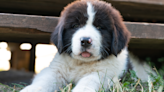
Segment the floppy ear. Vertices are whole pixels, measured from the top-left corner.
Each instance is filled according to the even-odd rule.
[[[123,48],[125,48],[125,45],[126,47],[128,43],[130,38],[130,33],[127,29],[125,25],[122,20],[122,18],[120,14],[116,9],[113,13],[114,28],[113,32],[112,43],[111,50],[112,54],[114,54],[116,56],[120,53]]]
[[[52,41],[54,45],[55,44],[57,48],[59,53],[61,54],[63,49],[63,43],[62,36],[64,28],[63,26],[65,25],[61,22],[59,22],[55,29],[55,30],[51,35],[51,43]]]

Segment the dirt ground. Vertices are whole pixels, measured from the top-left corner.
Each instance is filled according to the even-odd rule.
[[[0,83],[11,86],[13,86],[13,83],[20,84],[22,84],[27,85],[31,83],[34,73],[30,72],[20,71],[14,70],[10,70],[8,71],[1,71],[0,74]]]

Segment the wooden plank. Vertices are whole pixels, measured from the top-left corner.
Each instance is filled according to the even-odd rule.
[[[55,26],[56,26],[58,21],[58,17],[37,16],[26,15],[4,14],[0,14],[0,39],[1,41],[6,39],[6,41],[21,41],[19,42],[26,41],[30,41],[42,43],[48,43],[49,41],[50,33],[54,31]],[[125,23],[126,25],[129,30],[132,34],[132,38],[137,38],[137,39],[141,38],[146,39],[164,39],[164,24],[145,23],[126,22]]]
[[[35,72],[35,62],[36,56],[35,55],[36,51],[36,47],[37,43],[31,43],[32,45],[32,47],[30,51],[30,57],[29,70],[33,72]]]
[[[26,28],[16,28],[6,27],[4,28],[0,27],[0,41],[13,42],[23,43],[25,42],[29,43],[33,42],[38,43],[49,43],[50,41],[50,34],[49,32],[45,32],[34,29]]]
[[[56,25],[57,25],[58,19],[57,17],[52,17],[42,16],[28,15],[12,14],[8,14],[0,13],[0,26],[3,27],[14,27],[18,28],[16,27],[21,28],[30,28],[40,30],[47,32],[52,32],[52,29],[53,31]]]
[[[162,0],[103,0],[113,4],[112,5],[120,11],[126,21],[139,21],[156,22],[164,22],[164,16],[163,18],[164,12],[164,1]],[[0,12],[5,13],[23,14],[36,15],[53,16],[59,16],[60,14],[60,13],[67,4],[72,2],[75,0],[0,0]]]
[[[160,39],[142,39],[132,38],[130,41],[129,45],[129,49],[149,49],[160,50],[164,50],[164,40]]]
[[[0,11],[4,13],[9,13],[24,14],[42,15],[56,15],[56,16],[60,14],[60,12],[63,8],[65,6],[69,3],[73,1],[71,0],[0,0],[1,4],[0,2]]]
[[[133,2],[140,3],[151,4],[164,5],[164,0],[105,0],[108,1],[116,1],[129,2]]]
[[[21,50],[20,47],[21,43],[10,43],[9,41],[8,45],[12,54],[12,56],[10,62],[11,68],[17,70],[23,70],[28,71],[29,69],[30,55],[30,51],[28,50]]]
[[[164,39],[164,24],[149,23],[144,23],[130,22],[125,22],[126,25],[128,29],[131,33],[132,34],[132,38],[137,38],[152,39]]]
[[[163,23],[164,21],[164,11],[163,13],[164,9],[164,5],[162,4],[163,5],[153,4],[141,3],[133,2],[130,0],[128,2],[123,0],[118,1],[116,0],[109,0],[108,3],[109,1],[112,5],[113,6],[117,9],[119,10],[125,21],[133,21],[140,22],[138,21],[145,22],[154,22]]]

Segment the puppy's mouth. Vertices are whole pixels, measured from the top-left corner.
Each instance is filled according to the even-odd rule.
[[[92,54],[86,51],[84,53],[83,51],[80,55],[85,58],[88,58],[92,56]]]

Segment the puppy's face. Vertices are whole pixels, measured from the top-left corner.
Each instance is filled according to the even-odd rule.
[[[51,38],[52,42],[56,45],[60,54],[65,53],[69,54],[72,58],[87,62],[103,59],[107,57],[112,54],[116,56],[120,53],[120,52],[127,44],[129,40],[129,33],[122,21],[121,17],[118,11],[111,7],[111,5],[107,3],[101,1],[91,0],[87,0],[83,1],[76,1],[70,4],[66,7],[65,8],[62,13],[59,21],[57,26],[54,31]]]

